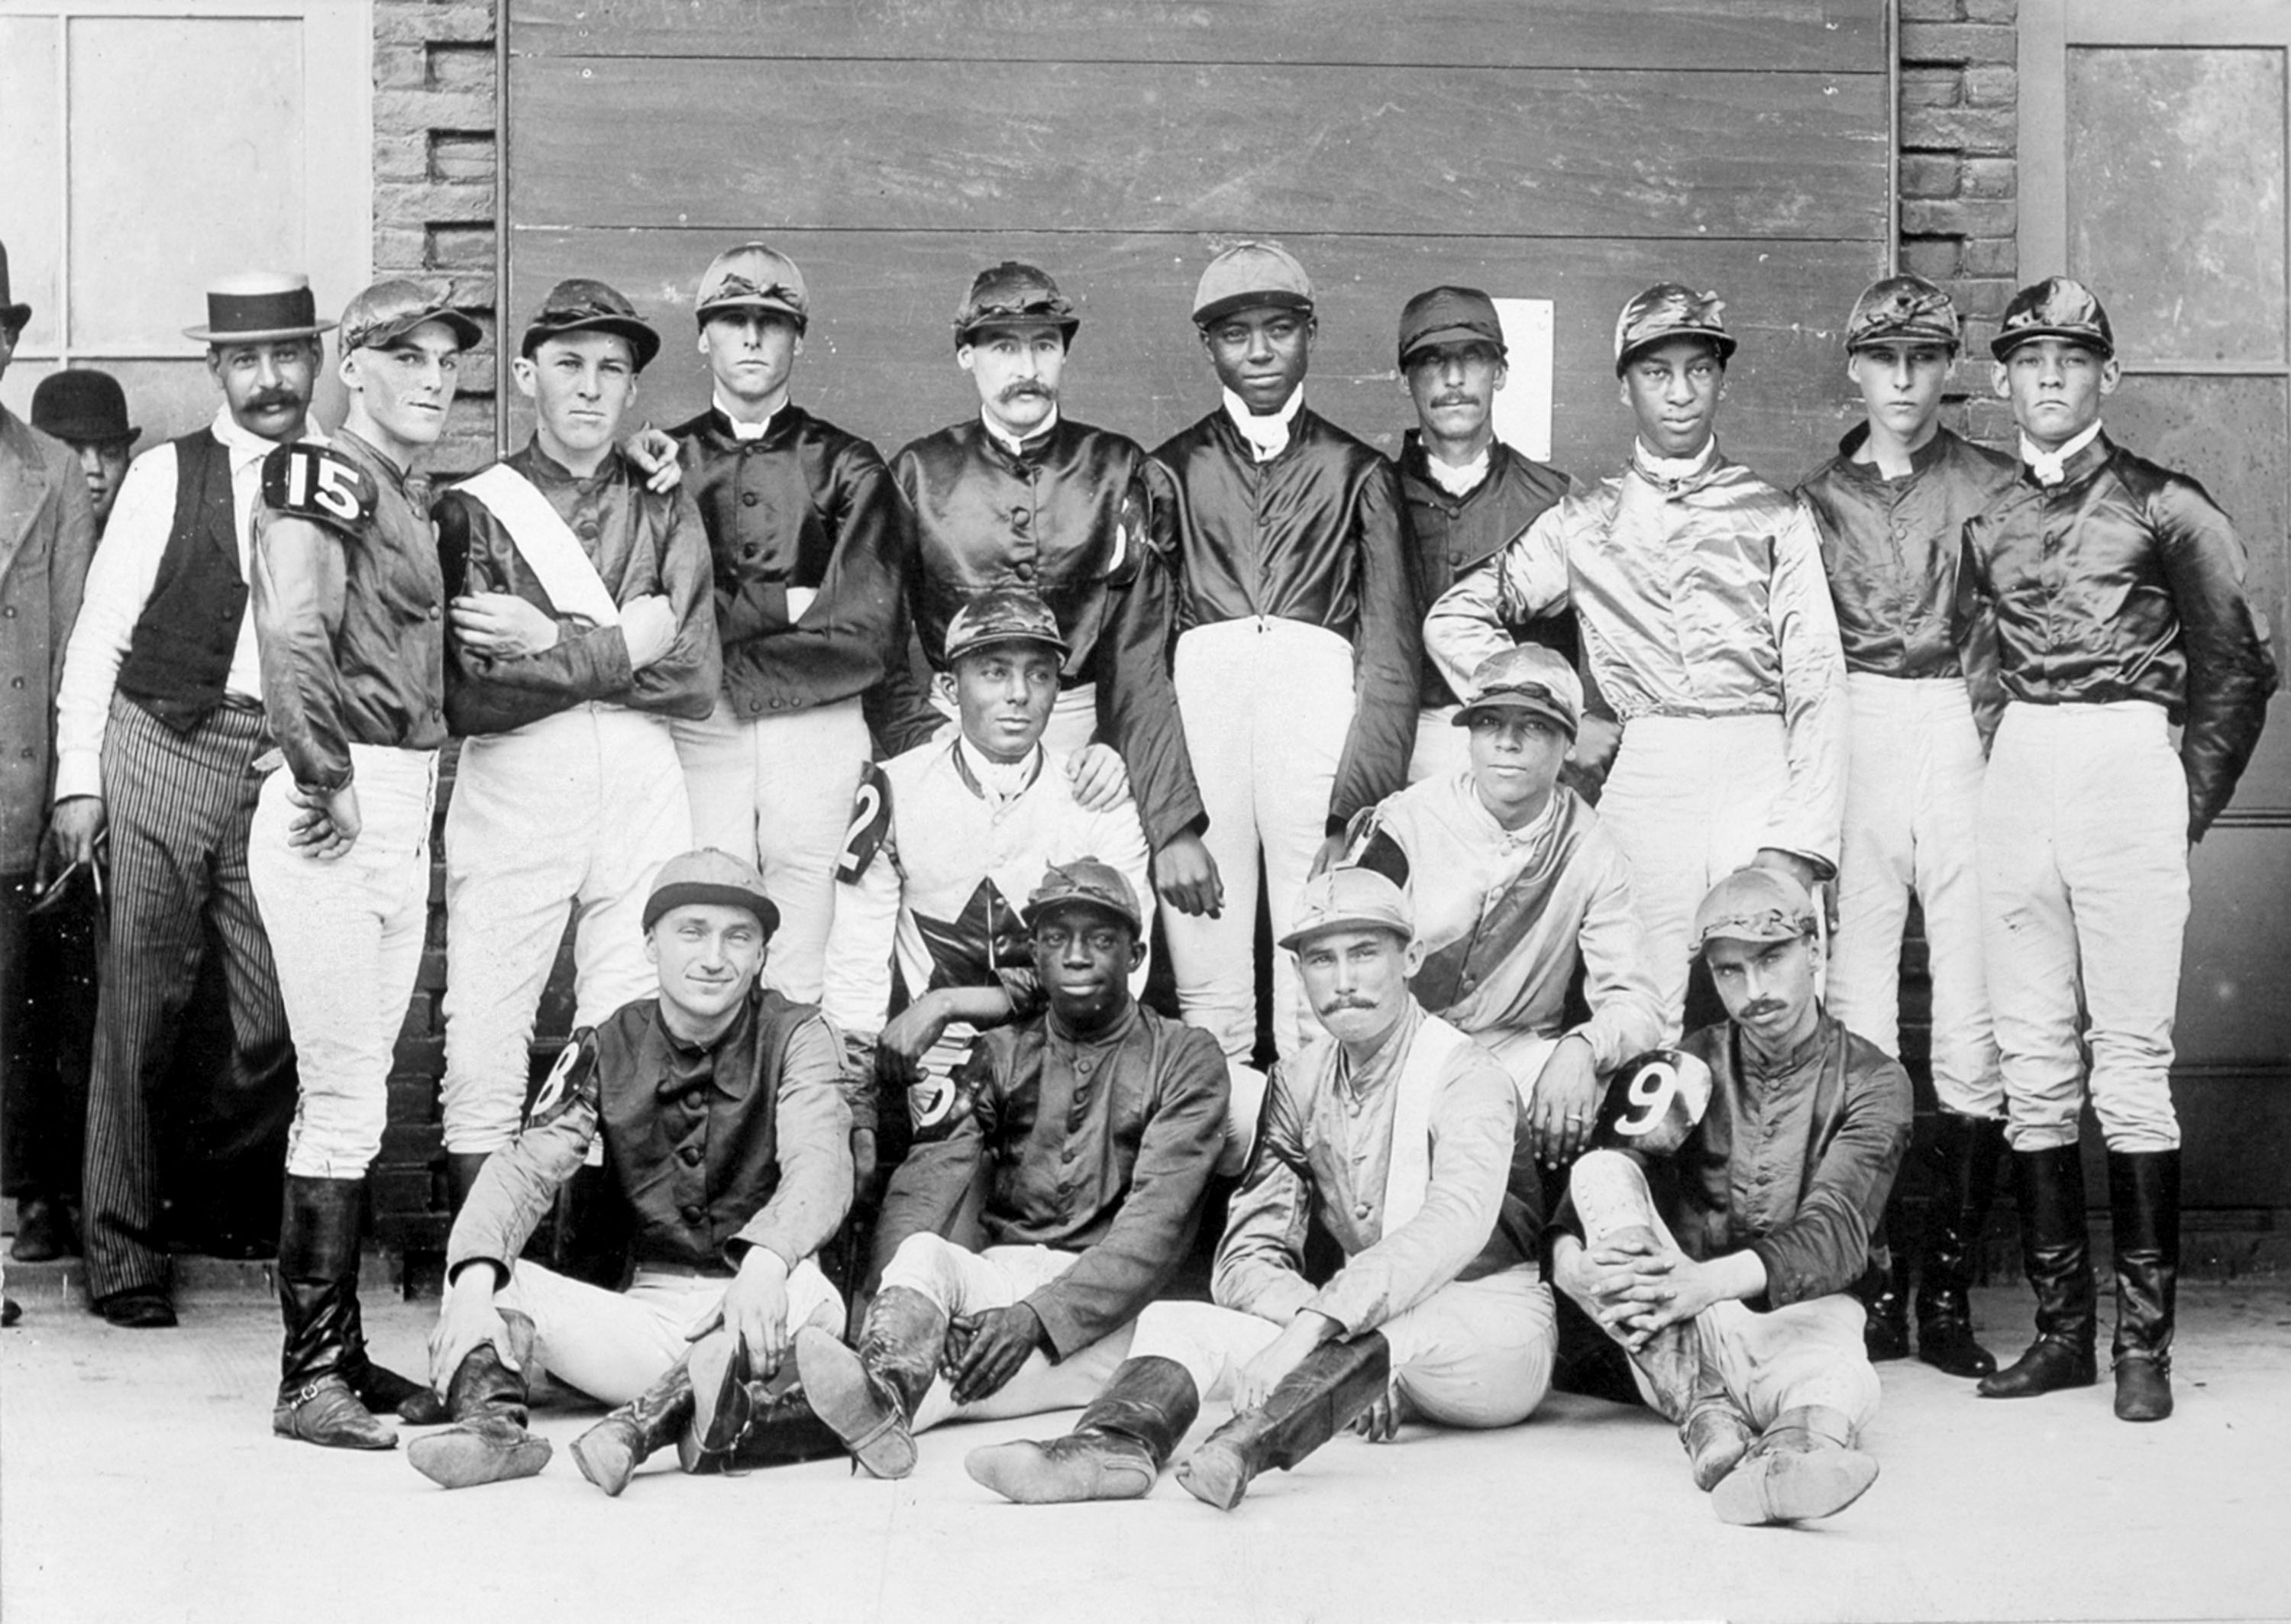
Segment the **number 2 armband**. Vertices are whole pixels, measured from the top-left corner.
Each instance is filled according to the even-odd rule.
[[[350,459],[327,447],[302,441],[279,446],[266,456],[261,468],[261,501],[275,514],[302,519],[323,525],[350,541],[359,538],[374,516],[379,494],[372,478]]]
[[[836,879],[843,884],[857,884],[875,858],[889,831],[892,815],[890,783],[877,763],[864,764],[856,788],[845,840],[836,863]]]

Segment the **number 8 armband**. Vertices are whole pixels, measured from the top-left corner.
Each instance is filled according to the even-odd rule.
[[[1673,1047],[1649,1050],[1627,1061],[1613,1073],[1597,1114],[1589,1144],[1591,1149],[1636,1151],[1647,1157],[1662,1157],[1676,1152],[1701,1121],[1712,1092],[1713,1078],[1708,1065],[1697,1057]]]

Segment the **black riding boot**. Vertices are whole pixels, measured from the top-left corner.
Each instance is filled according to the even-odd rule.
[[[656,1450],[675,1441],[688,1424],[694,1413],[694,1394],[688,1362],[681,1358],[646,1392],[607,1414],[573,1443],[571,1450],[583,1475],[611,1497],[622,1493],[638,1467]]]
[[[480,1172],[491,1155],[486,1152],[467,1153],[446,1152],[445,1155],[446,1180],[451,1213],[457,1218],[466,1203]]]
[[[2002,1121],[1967,1116],[1943,1109],[1937,1113],[1926,1156],[1929,1191],[1915,1301],[1918,1359],[1951,1375],[1970,1379],[1986,1376],[1997,1370],[1995,1357],[1973,1338],[1968,1294],[1977,1272],[1984,1223],[1991,1202],[2003,1138]]]
[[[416,1469],[447,1490],[535,1475],[546,1466],[552,1451],[549,1441],[528,1433],[527,1380],[524,1372],[532,1355],[535,1329],[527,1316],[510,1310],[502,1314],[513,1369],[491,1341],[482,1343],[462,1358],[449,1384],[446,1406],[455,1426],[414,1441],[408,1448],[409,1461]]]
[[[1381,1333],[1369,1332],[1348,1340],[1325,1342],[1273,1388],[1261,1408],[1236,1412],[1176,1468],[1178,1480],[1197,1499],[1229,1511],[1242,1500],[1252,1478],[1267,1468],[1290,1469],[1387,1393],[1390,1380],[1389,1348]]]
[[[918,1456],[911,1423],[935,1375],[946,1333],[948,1317],[932,1299],[907,1287],[889,1287],[880,1292],[868,1309],[856,1350],[816,1325],[798,1331],[794,1345],[801,1384],[816,1413],[835,1431],[862,1467],[878,1478],[902,1478],[912,1472]]]
[[[732,1332],[719,1330],[695,1344],[688,1358],[695,1402],[691,1421],[676,1440],[679,1464],[687,1475],[717,1475],[839,1457],[847,1452],[840,1436],[815,1414],[801,1388],[792,1354],[771,1378],[756,1378],[739,1339]]]
[[[1908,1256],[1905,1249],[1886,1244],[1886,1238],[1901,1232],[1898,1207],[1889,1210],[1881,1223],[1877,1242],[1853,1290],[1866,1310],[1864,1338],[1866,1355],[1873,1363],[1903,1359],[1909,1354]]]
[[[357,1298],[364,1180],[286,1176],[277,1278],[285,1328],[281,1384],[273,1419],[275,1433],[326,1446],[383,1450],[396,1446],[396,1433],[378,1421],[357,1395],[350,1379],[366,1367]]]
[[[1982,1379],[1977,1391],[1983,1396],[2014,1398],[2095,1384],[2096,1312],[2080,1154],[2074,1144],[2032,1152],[2014,1152],[2024,1268],[2036,1297],[2037,1339],[2014,1364]]]
[[[1199,1412],[1199,1394],[1186,1367],[1164,1356],[1148,1355],[1125,1360],[1097,1399],[1083,1411],[1072,1434],[1047,1443],[1023,1441],[972,1450],[964,1467],[975,1481],[1013,1501],[1033,1504],[1141,1498],[1151,1491],[1163,1466]]]
[[[2112,1219],[2117,1321],[2112,1344],[2116,1416],[2130,1422],[2168,1419],[2174,1408],[2169,1378],[2180,1251],[2181,1153],[2175,1149],[2159,1152],[2110,1152],[2107,1158]]]

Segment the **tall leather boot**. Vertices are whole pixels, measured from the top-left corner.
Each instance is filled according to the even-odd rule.
[[[357,1395],[345,1372],[355,1372],[365,1359],[357,1306],[358,1241],[364,1191],[363,1179],[326,1179],[289,1175],[285,1181],[277,1282],[285,1329],[281,1384],[273,1419],[274,1433],[330,1447],[387,1450],[396,1446],[396,1433],[376,1419]]]
[[[551,1443],[528,1432],[527,1382],[524,1371],[532,1355],[535,1330],[529,1317],[510,1310],[502,1314],[512,1366],[490,1340],[465,1355],[451,1379],[446,1402],[454,1427],[414,1441],[408,1448],[409,1464],[445,1489],[456,1489],[538,1475],[551,1456]]]
[[[1829,1516],[1847,1507],[1869,1488],[1879,1473],[1875,1459],[1853,1448],[1853,1428],[1841,1411],[1809,1405],[1783,1412],[1766,1428],[1743,1461],[1712,1490],[1712,1506],[1722,1521],[1740,1526],[1796,1522]]]
[[[1972,1117],[1944,1109],[1936,1113],[1926,1153],[1929,1199],[1925,1213],[1915,1303],[1918,1359],[1949,1374],[1968,1379],[1988,1376],[1997,1369],[1995,1356],[1973,1338],[1968,1294],[1977,1271],[1982,1239],[2003,1146],[2003,1123],[2000,1120]]]
[[[2024,1268],[2036,1297],[2037,1339],[2014,1364],[1981,1379],[1977,1390],[1982,1396],[2014,1398],[2095,1384],[2096,1302],[2090,1253],[2080,1154],[2076,1144],[2013,1154],[2020,1174],[2018,1197]]]
[[[694,1412],[694,1394],[688,1362],[680,1359],[643,1394],[609,1413],[575,1441],[571,1447],[577,1466],[586,1478],[610,1496],[619,1496],[639,1465],[656,1450],[674,1441],[688,1424]]]
[[[445,1153],[446,1183],[451,1213],[457,1218],[465,1205],[481,1171],[491,1155],[489,1152],[465,1153],[451,1151]]]
[[[2158,1152],[2110,1152],[2107,1159],[2112,1219],[2117,1320],[2112,1346],[2116,1417],[2127,1421],[2161,1420],[2173,1413],[2170,1371],[2181,1245],[2180,1204],[2181,1152],[2176,1149]]]
[[[1178,1481],[1198,1499],[1228,1512],[1241,1501],[1255,1475],[1270,1467],[1289,1470],[1342,1429],[1387,1391],[1390,1380],[1389,1347],[1380,1333],[1369,1332],[1350,1340],[1322,1343],[1273,1389],[1260,1408],[1236,1412],[1176,1468]]]
[[[1864,1342],[1867,1357],[1874,1363],[1904,1359],[1910,1352],[1909,1320],[1909,1258],[1906,1248],[1893,1242],[1907,1227],[1897,1189],[1879,1225],[1864,1272],[1853,1288],[1865,1310]]]
[[[813,1411],[800,1386],[792,1356],[770,1378],[756,1378],[738,1337],[719,1330],[695,1344],[687,1359],[695,1399],[692,1419],[676,1440],[679,1464],[687,1475],[717,1475],[839,1457],[847,1452],[840,1438]]]
[[[975,1481],[1013,1501],[1032,1504],[1141,1498],[1152,1491],[1161,1470],[1199,1413],[1199,1392],[1186,1366],[1163,1356],[1147,1355],[1124,1361],[1097,1399],[1084,1410],[1071,1434],[1047,1443],[1023,1441],[975,1449],[966,1457],[965,1469]]]
[[[936,1370],[947,1327],[947,1316],[931,1298],[906,1287],[888,1287],[871,1304],[855,1351],[819,1327],[807,1326],[797,1332],[794,1346],[800,1379],[814,1410],[840,1436],[860,1465],[877,1478],[903,1478],[913,1471],[918,1454],[911,1423]]]

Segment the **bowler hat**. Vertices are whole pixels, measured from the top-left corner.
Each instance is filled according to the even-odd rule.
[[[13,301],[10,281],[7,253],[4,242],[0,242],[0,325],[12,333],[20,330],[28,323],[32,311],[28,303]]]
[[[1660,283],[1644,290],[1627,303],[1618,318],[1614,340],[1616,374],[1620,377],[1632,358],[1647,350],[1679,338],[1700,338],[1711,342],[1722,364],[1734,352],[1738,342],[1726,332],[1723,320],[1724,303],[1715,293],[1697,293],[1680,283]]]
[[[314,297],[307,277],[298,273],[255,271],[224,278],[206,293],[207,324],[182,329],[186,336],[206,344],[247,343],[318,335],[336,326],[334,322],[318,318]]]
[[[1991,342],[1992,357],[2001,361],[2023,344],[2043,338],[2062,339],[2080,344],[2105,358],[2114,355],[2112,331],[2106,311],[2098,298],[2080,282],[2063,277],[2054,277],[2019,290],[2008,304],[1998,333]]]
[[[640,373],[656,355],[663,342],[658,333],[639,317],[627,298],[605,282],[590,278],[568,278],[555,285],[523,334],[519,355],[529,359],[546,340],[575,332],[601,331],[623,336],[632,346],[635,370]]]
[[[141,429],[129,423],[124,392],[118,382],[106,372],[89,368],[74,368],[52,374],[40,382],[33,394],[30,410],[31,426],[73,445],[131,443],[140,436]]]

